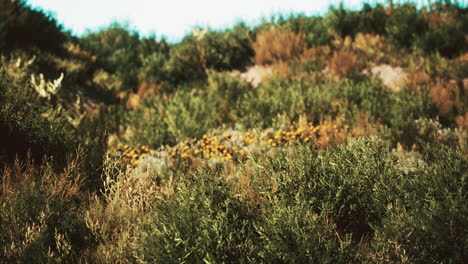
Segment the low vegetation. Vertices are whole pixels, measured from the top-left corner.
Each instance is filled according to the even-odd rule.
[[[395,4],[364,4],[360,10],[348,10],[342,5],[331,8],[323,18],[298,14],[273,16],[255,27],[240,23],[231,28],[219,31],[197,28],[178,43],[169,43],[163,38],[143,36],[118,23],[81,37],[66,32],[47,13],[31,9],[25,1],[0,1],[0,151],[0,263],[466,263],[468,259],[468,161],[468,23],[467,8],[461,4],[441,0],[421,8],[410,2]]]

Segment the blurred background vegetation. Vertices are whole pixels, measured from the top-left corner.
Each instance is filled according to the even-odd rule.
[[[33,9],[24,0],[0,0],[0,263],[107,263],[111,262],[220,263],[464,263],[468,261],[468,233],[466,229],[468,189],[468,9],[461,3],[450,1],[432,1],[431,5],[419,8],[413,3],[365,3],[360,10],[346,10],[343,5],[332,7],[324,17],[299,14],[271,16],[255,27],[240,23],[229,29],[196,28],[177,44],[152,36],[142,36],[125,24],[114,23],[103,29],[78,37],[67,31],[48,13]]]

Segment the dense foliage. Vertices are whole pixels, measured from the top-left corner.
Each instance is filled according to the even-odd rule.
[[[116,23],[81,37],[71,36],[45,12],[31,9],[25,1],[0,0],[0,232],[0,263],[382,263],[465,263],[468,258],[466,221],[468,216],[468,94],[467,7],[442,0],[420,9],[414,3],[390,4],[364,4],[361,10],[350,10],[341,5],[331,8],[324,17],[298,14],[272,16],[254,27],[241,23],[224,30],[196,28],[179,43],[168,43],[164,37],[142,36],[129,26]]]
[[[63,42],[67,39],[66,34],[62,31],[62,27],[56,23],[56,20],[42,11],[32,10],[25,0],[2,0],[0,3],[0,52],[4,54],[16,49],[38,49],[55,53],[59,53],[63,51]]]

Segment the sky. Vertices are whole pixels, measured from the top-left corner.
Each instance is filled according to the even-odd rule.
[[[27,0],[33,8],[39,8],[53,15],[64,28],[77,35],[85,34],[90,31],[95,31],[107,26],[114,22],[128,23],[131,29],[137,30],[143,35],[153,34],[157,37],[165,36],[170,42],[176,42],[186,35],[190,33],[195,26],[208,27],[215,29],[220,29],[231,27],[238,22],[243,21],[250,25],[259,24],[261,17],[268,17],[273,14],[303,13],[307,15],[315,15],[324,14],[331,4],[338,5],[342,0],[233,0],[227,1],[221,0],[86,0]],[[345,0],[345,6],[352,8],[360,8],[362,0]],[[383,2],[385,1],[370,0],[369,2]]]

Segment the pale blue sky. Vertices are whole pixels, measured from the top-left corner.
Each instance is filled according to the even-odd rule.
[[[78,35],[85,33],[87,29],[96,30],[101,27],[110,25],[114,21],[128,21],[133,28],[139,31],[144,35],[155,33],[156,37],[166,36],[169,41],[176,41],[189,33],[194,26],[208,26],[212,28],[219,29],[230,27],[240,20],[245,21],[250,25],[259,22],[260,18],[269,16],[278,13],[304,13],[308,15],[323,14],[331,4],[339,4],[340,0],[233,0],[229,1],[221,0],[27,0],[31,5],[53,13],[58,21],[67,29]],[[360,7],[362,0],[345,0],[345,5],[351,7]],[[367,2],[384,2],[384,0],[371,0]]]

